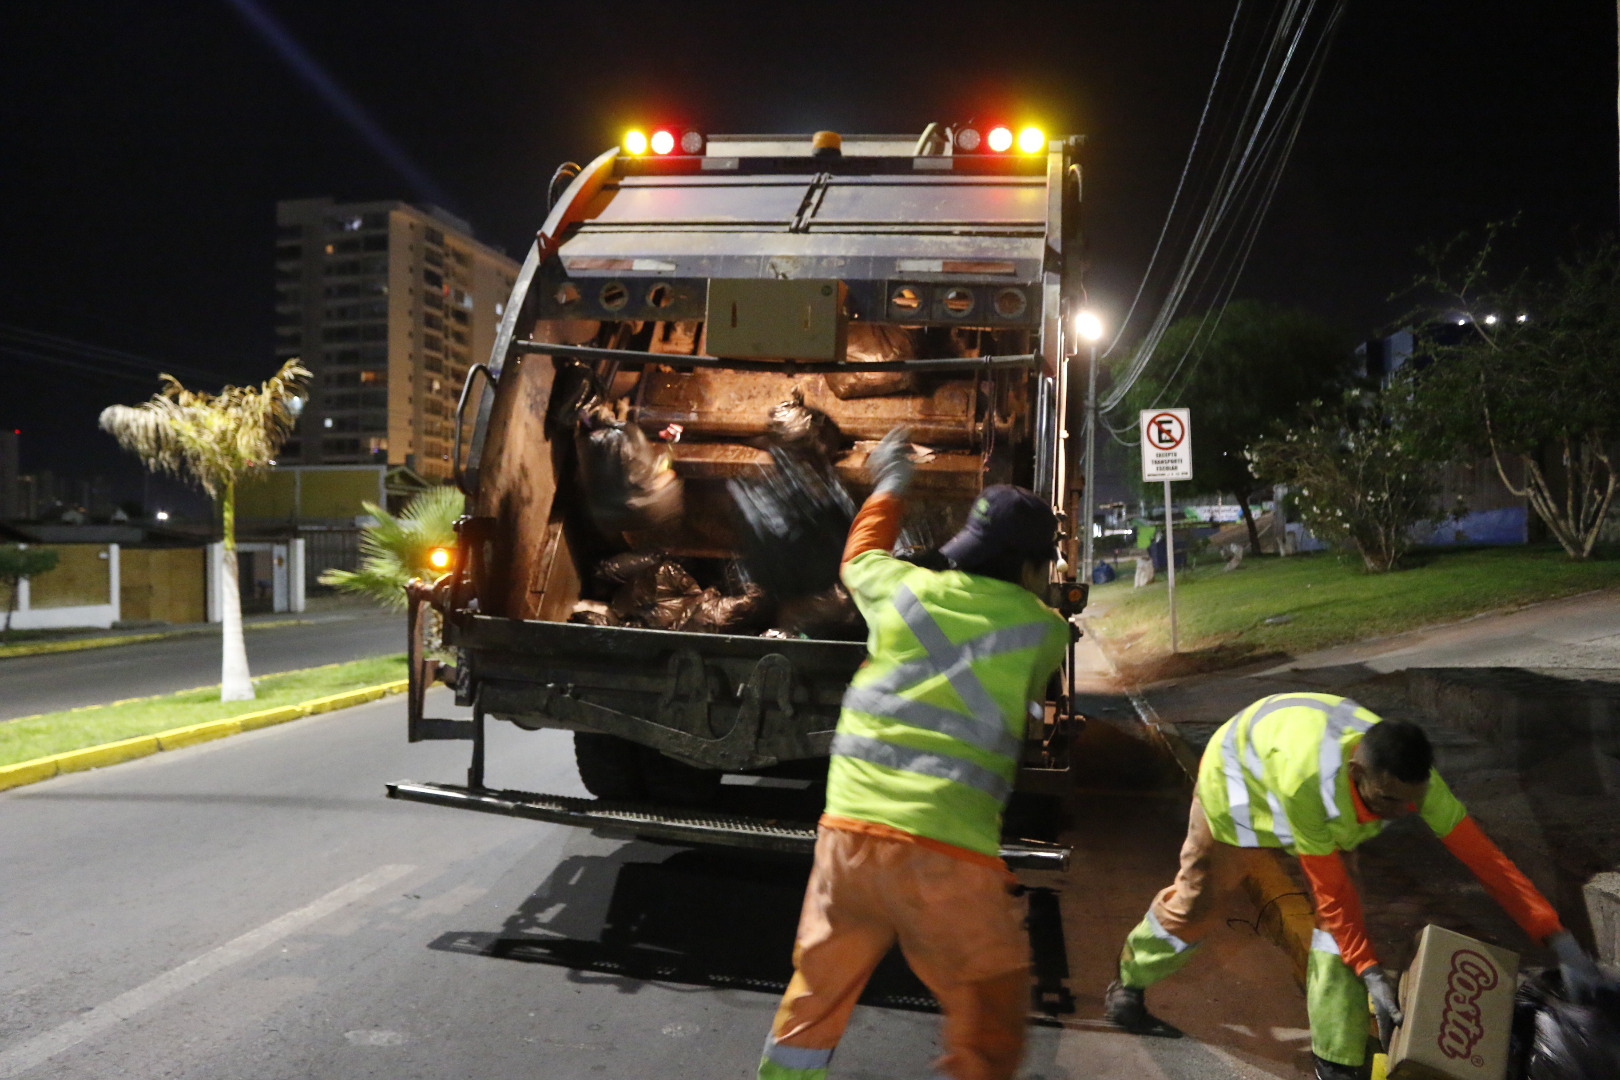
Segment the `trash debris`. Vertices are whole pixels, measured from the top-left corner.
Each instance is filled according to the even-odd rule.
[[[610,557],[597,566],[597,577],[606,585],[617,586],[610,601],[604,605],[583,601],[575,606],[575,616],[586,615],[595,625],[620,625],[643,628],[718,633],[750,633],[766,624],[767,604],[763,591],[756,586],[745,588],[740,595],[728,595],[715,588],[702,588],[681,563],[663,552],[633,552]],[[614,622],[595,623],[598,607]]]
[[[842,432],[828,414],[805,403],[802,390],[795,386],[789,397],[772,408],[767,420],[766,437],[771,448],[780,448],[802,457],[811,457],[830,462],[836,456],[842,445]]]
[[[638,426],[615,419],[607,411],[599,409],[583,413],[576,434],[581,485],[587,496],[587,505],[592,519],[605,534],[654,531],[676,523],[684,507],[683,484],[675,471],[668,447],[652,443]]]
[[[846,357],[849,362],[889,361],[916,358],[916,348],[911,333],[899,327],[863,322],[854,322],[849,325]],[[826,373],[824,379],[830,391],[841,400],[915,392],[918,386],[916,373],[908,371],[868,371],[846,370]]]
[[[772,465],[753,478],[731,480],[726,485],[740,514],[741,558],[751,581],[780,600],[823,592],[837,584],[840,558],[856,510],[853,501],[829,467],[807,460],[777,446],[771,446]]]
[[[1530,977],[1519,988],[1515,999],[1509,1075],[1524,1080],[1605,1080],[1620,1076],[1620,979],[1605,971],[1606,980],[1576,1001],[1567,996],[1557,968]]]
[[[780,636],[833,640],[865,640],[866,625],[848,592],[840,583],[827,590],[786,600],[780,604],[774,628],[786,632]]]
[[[582,600],[576,603],[567,621],[571,623],[598,626],[616,626],[620,623],[606,604],[594,601]]]

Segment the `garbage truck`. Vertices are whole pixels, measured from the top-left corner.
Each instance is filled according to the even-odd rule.
[[[790,463],[780,443],[784,426],[812,431],[819,489],[850,512],[869,491],[864,460],[886,432],[904,428],[917,461],[902,539],[924,550],[952,535],[983,486],[1014,482],[1052,501],[1068,566],[1075,566],[1079,484],[1069,420],[1082,414],[1068,375],[1082,290],[1081,139],[999,126],[930,124],[918,135],[718,135],[680,128],[633,134],[586,165],[560,168],[555,198],[518,275],[488,361],[470,371],[455,418],[454,478],[468,500],[453,549],[435,554],[444,576],[409,586],[408,739],[470,741],[466,783],[399,781],[391,797],[582,826],[604,833],[688,843],[809,851],[815,822],[745,817],[714,807],[724,776],[823,775],[845,688],[865,656],[864,628],[836,584],[815,596],[773,596],[761,585],[789,567],[747,557],[751,520],[738,506]],[[580,779],[593,799],[486,787],[485,734],[491,723],[570,731]],[[1017,789],[1061,788],[1076,724],[1071,662],[1029,720]],[[1068,854],[1056,845],[1007,837],[1003,853],[1011,865],[1061,866]],[[1048,602],[1071,615],[1084,605],[1085,589],[1057,562]],[[472,719],[429,717],[429,688],[446,683]],[[829,538],[834,576],[840,535]]]

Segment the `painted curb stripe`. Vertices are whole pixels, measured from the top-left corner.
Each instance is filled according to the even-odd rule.
[[[0,767],[0,791],[41,781],[61,774],[97,768],[286,722],[306,716],[351,707],[405,691],[409,681],[402,679],[307,701],[302,703],[207,722]]]

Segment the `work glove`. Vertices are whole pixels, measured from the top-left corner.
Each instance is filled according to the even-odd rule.
[[[1570,932],[1562,930],[1546,938],[1546,944],[1553,949],[1559,961],[1566,997],[1577,1004],[1589,1003],[1598,987],[1603,983],[1603,976],[1595,960],[1586,953]]]
[[[903,495],[910,483],[915,469],[909,438],[909,429],[895,428],[888,432],[868,456],[866,466],[868,477],[874,485],[873,494],[886,494]]]
[[[1382,967],[1375,965],[1366,970],[1361,976],[1366,986],[1376,1018],[1381,1046],[1387,1054],[1396,1027],[1404,1023],[1404,1014],[1399,1005],[1395,981]]]

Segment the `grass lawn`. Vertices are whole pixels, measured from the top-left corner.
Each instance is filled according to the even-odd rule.
[[[218,686],[0,721],[0,765],[7,765],[69,751],[196,724],[289,705],[407,677],[404,654],[398,654],[254,678],[256,700],[221,703]]]
[[[1575,563],[1558,548],[1503,547],[1470,549],[1430,549],[1413,554],[1405,568],[1382,575],[1365,573],[1359,557],[1330,552],[1281,558],[1248,559],[1235,571],[1223,572],[1220,564],[1177,573],[1178,644],[1183,655],[1170,658],[1166,579],[1160,574],[1151,586],[1134,589],[1126,563],[1117,582],[1093,588],[1089,621],[1124,673],[1135,678],[1164,677],[1308,651],[1596,589],[1620,587],[1620,560]]]

